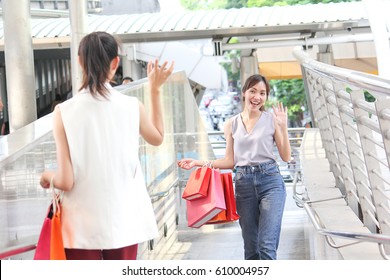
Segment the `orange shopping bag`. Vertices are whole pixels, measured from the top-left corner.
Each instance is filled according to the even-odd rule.
[[[61,202],[59,196],[60,195],[56,195],[55,201],[53,203],[53,214],[51,226],[50,245],[50,259],[53,260],[65,260],[66,258],[65,251],[63,243],[62,235],[61,222]]]

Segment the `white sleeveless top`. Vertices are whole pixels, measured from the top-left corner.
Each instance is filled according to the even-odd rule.
[[[137,98],[126,96],[113,89],[110,85],[106,85],[110,92],[109,100],[100,97],[96,99],[86,90],[82,91],[72,98],[59,105],[69,146],[74,175],[74,186],[72,190],[64,194],[62,214],[62,228],[64,248],[95,249],[112,249],[128,246],[158,237],[158,231],[153,208],[146,187],[138,156],[139,142],[139,104]]]
[[[272,114],[267,112],[262,112],[262,114],[256,123],[251,133],[248,133],[239,114],[232,117],[232,136],[234,140],[234,166],[252,166],[275,159],[275,156],[273,152],[274,144],[274,138],[275,128]]]

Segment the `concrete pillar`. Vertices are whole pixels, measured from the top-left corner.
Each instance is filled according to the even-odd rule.
[[[240,61],[241,59],[241,66],[240,64],[241,74],[241,85],[243,86],[245,82],[248,77],[255,74],[259,74],[259,70],[257,58],[256,56],[241,56]]]
[[[123,48],[125,52],[121,58],[122,64],[123,77],[127,76],[132,77],[134,81],[139,79],[144,78],[141,64],[136,62],[136,47],[132,44],[130,45],[124,45]]]
[[[145,77],[144,75],[143,77],[142,65],[140,64],[138,64],[134,61],[129,60],[125,57],[122,57],[122,61],[123,77],[128,76],[132,78],[133,78],[134,81]]]
[[[34,61],[33,54],[30,19],[30,0],[4,0],[2,2],[4,27],[4,46],[6,70],[7,91],[10,129],[10,133],[36,120],[37,118],[37,113],[35,87]]]
[[[87,0],[69,0],[70,23],[71,25],[71,58],[72,80],[72,92],[74,96],[77,93],[81,84],[82,78],[82,71],[79,65],[78,60],[78,50],[79,44],[81,40],[87,33]]]
[[[317,60],[324,63],[331,65],[334,65],[334,60],[333,53],[331,52],[322,52],[317,54]]]
[[[390,67],[389,63],[390,59],[390,50],[389,31],[386,22],[386,18],[388,15],[387,11],[390,9],[390,2],[382,0],[363,0],[365,6],[367,11],[371,29],[374,36],[374,41],[377,58],[378,70],[378,75],[385,78],[390,78]]]
[[[3,105],[2,112],[4,119],[7,115],[8,117],[7,98],[6,93],[7,95],[6,86],[6,74],[5,67],[0,67],[0,101],[1,101]],[[9,119],[8,118],[4,120],[5,121]],[[1,111],[0,109],[0,113],[1,115]]]

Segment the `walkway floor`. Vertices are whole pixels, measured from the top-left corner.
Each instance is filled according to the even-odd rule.
[[[174,244],[164,257],[163,259],[170,260],[243,260],[243,244],[239,224],[236,222],[231,224],[221,225],[207,225],[199,229],[195,229],[184,227],[179,230],[179,241]],[[292,197],[292,184],[287,184],[287,200],[282,225],[282,229],[278,254],[278,260],[305,260],[310,259],[310,253],[305,235],[304,228],[308,220],[304,209],[297,207]]]

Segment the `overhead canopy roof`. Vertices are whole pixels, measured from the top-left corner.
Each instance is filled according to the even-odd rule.
[[[313,34],[317,32],[348,32],[352,30],[369,27],[366,11],[362,2],[345,2],[343,3],[316,4],[289,6],[282,6],[203,11],[189,11],[170,13],[157,13],[103,16],[95,15],[88,16],[88,32],[99,31],[105,31],[112,34],[117,34],[124,43],[181,40],[212,38],[227,39],[233,37],[250,37],[296,33],[304,33]],[[71,29],[69,18],[55,18],[51,19],[32,19],[31,23],[34,48],[54,48],[69,47]],[[0,48],[4,47],[3,21],[0,21]]]
[[[341,44],[336,44],[336,37],[371,33],[370,25],[366,8],[363,2],[343,2],[341,3],[315,4],[288,6],[282,6],[203,11],[188,11],[169,13],[155,13],[105,16],[99,15],[89,15],[87,20],[88,26],[88,32],[103,31],[116,35],[125,44],[137,43],[137,52],[141,54],[143,49],[149,49],[144,43],[157,42],[182,41],[198,39],[204,39],[220,41],[222,50],[239,48],[239,44],[233,45],[227,44],[232,37],[238,37],[242,44],[250,43],[261,44],[261,47],[245,47],[249,50],[258,49],[257,54],[260,70],[270,78],[293,78],[301,75],[299,66],[291,54],[292,45],[297,41],[326,38],[328,42],[324,46],[335,43],[332,47],[335,58],[335,64],[342,67],[373,73],[377,72],[375,53],[372,42]],[[60,18],[32,18],[31,23],[34,49],[47,49],[70,48],[71,30],[69,18]],[[4,49],[4,36],[3,23],[0,19],[0,51]],[[192,52],[185,53],[181,47],[180,59],[194,56]],[[313,55],[318,51],[319,45],[313,44]],[[157,53],[161,50],[167,50],[166,45],[162,48],[150,53]],[[210,73],[203,70],[191,72]],[[174,57],[169,59],[180,60]],[[212,59],[208,58],[209,64]]]

